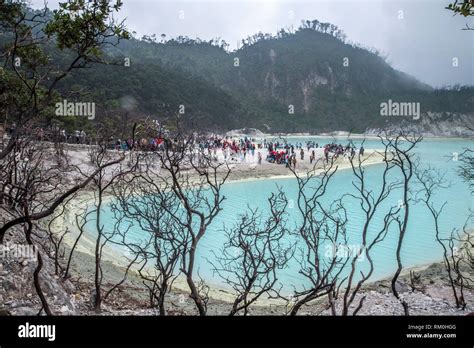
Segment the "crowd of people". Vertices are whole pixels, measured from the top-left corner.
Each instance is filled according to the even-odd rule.
[[[267,157],[267,161],[271,163],[282,164],[288,167],[296,168],[298,153],[299,155],[299,161],[305,161],[305,153],[303,144],[301,142],[297,142],[294,144],[276,142],[267,144],[268,153]],[[332,143],[326,144],[320,147],[319,144],[313,141],[307,141],[305,146],[309,155],[309,161],[311,165],[316,159],[316,149],[323,149],[324,157],[327,164],[329,161],[330,157],[336,159],[341,155],[347,158],[354,158],[356,152],[356,148],[352,143],[348,143],[345,147],[341,144]],[[362,145],[359,150],[360,155],[364,156],[364,148]]]
[[[345,147],[341,144],[338,144],[333,143],[329,144],[324,145],[324,156],[327,163],[329,161],[329,157],[331,153],[333,154],[334,158],[338,159],[337,158],[342,155],[345,158],[349,158],[353,159],[355,157],[356,153],[356,148],[352,143],[348,143]],[[365,149],[364,149],[363,145],[359,148],[359,153],[362,157],[364,154]]]
[[[295,169],[298,162],[307,160],[311,164],[317,160],[316,151],[322,154],[327,164],[332,157],[336,159],[340,156],[353,159],[357,150],[354,144],[350,142],[345,146],[334,142],[319,146],[318,142],[312,141],[290,143],[282,138],[270,141],[266,139],[254,139],[250,137],[215,136],[202,137],[192,140],[192,147],[199,153],[210,155],[216,160],[220,154],[226,162],[247,162],[250,156],[250,162],[254,162],[257,155],[256,163],[261,164],[265,154],[267,162],[294,168]],[[122,139],[110,137],[107,144],[109,148],[121,151],[127,151],[133,148],[148,151],[162,150],[166,148],[175,148],[181,146],[178,140],[162,136],[148,138],[130,139]],[[59,141],[76,144],[93,144],[93,139],[89,138],[84,130],[77,130],[68,134],[65,129],[60,129],[54,126],[46,132],[41,128],[37,128],[35,134],[39,140],[48,140],[52,137],[56,137]],[[10,135],[14,130],[14,125],[4,130]],[[358,152],[363,157],[365,149],[361,145]]]

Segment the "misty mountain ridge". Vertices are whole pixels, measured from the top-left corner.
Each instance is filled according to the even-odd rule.
[[[123,98],[134,100],[132,114],[149,115],[160,120],[165,112],[184,110],[184,115],[192,119],[196,126],[213,130],[227,130],[246,127],[251,127],[270,132],[317,132],[339,130],[359,132],[398,123],[398,119],[380,117],[380,104],[388,100],[420,103],[422,114],[429,112],[451,112],[471,115],[474,108],[474,87],[459,87],[448,89],[434,89],[406,73],[393,69],[375,49],[368,49],[346,41],[344,33],[332,24],[315,21],[303,21],[301,27],[292,32],[281,29],[276,35],[259,33],[242,40],[242,47],[230,52],[225,41],[217,39],[206,41],[181,36],[167,40],[163,34],[160,41],[155,35],[122,41],[118,46],[107,49],[106,54],[115,59],[126,59],[130,64],[124,67],[96,65],[69,78],[69,86],[86,87],[93,92],[94,98],[103,108],[120,110]]]

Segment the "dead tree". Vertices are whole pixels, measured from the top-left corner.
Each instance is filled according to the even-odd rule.
[[[470,149],[471,148],[466,148],[462,153],[458,155],[458,160],[462,163],[459,167],[458,172],[465,182],[468,183],[472,194],[474,194],[474,150]]]
[[[25,207],[25,212],[26,222],[23,226],[25,233],[25,237],[28,245],[35,248],[36,252],[37,262],[36,267],[33,274],[33,280],[34,286],[41,303],[42,307],[38,315],[43,311],[49,316],[54,315],[50,308],[48,301],[44,292],[41,286],[40,277],[40,273],[43,267],[43,258],[40,251],[36,249],[35,244],[32,237],[33,228],[33,224],[29,217],[27,207]]]
[[[20,141],[16,142],[13,150],[3,158],[3,163],[7,165],[2,172],[2,183],[4,204],[2,208],[10,217],[0,229],[0,240],[3,241],[6,233],[15,226],[23,226],[28,244],[45,247],[46,255],[52,245],[48,243],[54,240],[50,234],[44,236],[35,232],[37,223],[48,217],[58,213],[57,209],[67,202],[72,195],[87,186],[99,172],[103,171],[110,166],[120,163],[125,157],[121,156],[108,162],[101,163],[95,170],[84,171],[84,177],[78,177],[79,183],[64,192],[64,188],[69,184],[69,177],[77,177],[78,168],[70,164],[66,161],[61,163],[57,162],[47,143],[37,142],[28,138],[24,138]],[[41,292],[39,280],[35,279],[36,289],[47,314],[52,314],[45,302],[47,298]],[[34,276],[38,278],[41,270],[43,261],[41,254],[39,252],[37,269]]]
[[[3,198],[8,202],[7,211],[12,216],[0,229],[0,243],[3,243],[6,232],[13,227],[31,221],[38,221],[50,216],[71,196],[88,185],[97,175],[108,167],[118,164],[125,158],[120,157],[104,163],[86,176],[77,184],[64,191],[64,185],[67,173],[65,168],[55,166],[45,160],[49,153],[44,144],[28,145],[24,147],[22,143],[16,143],[15,148],[23,148],[10,153],[7,157],[6,180],[2,183],[3,189]],[[26,204],[33,204],[27,218],[18,207]],[[71,168],[67,169],[72,172]]]
[[[382,171],[380,185],[375,189],[370,187],[364,164],[370,157],[362,159],[360,155],[356,158],[349,157],[353,178],[352,185],[355,189],[355,194],[349,193],[344,195],[341,200],[344,205],[351,201],[360,206],[363,223],[361,229],[354,232],[362,240],[356,248],[352,248],[350,254],[349,274],[334,290],[330,299],[332,313],[336,314],[334,301],[338,300],[340,287],[343,287],[341,315],[349,315],[351,306],[365,283],[370,280],[375,268],[371,253],[373,248],[384,240],[389,230],[390,226],[395,220],[397,215],[400,211],[400,207],[393,206],[383,213],[383,217],[375,215],[381,212],[382,204],[392,197],[394,190],[400,187],[400,182],[390,177],[396,168],[392,161],[392,155],[389,145],[385,143],[385,149],[370,156],[380,156],[384,167]],[[352,315],[356,315],[362,307],[366,297],[362,296],[356,306],[352,311]],[[369,263],[367,270],[358,266],[364,257]],[[375,231],[373,225],[377,223],[379,219],[384,221]]]
[[[225,229],[227,239],[220,251],[214,254],[216,261],[210,261],[213,267],[213,271],[233,289],[236,295],[229,315],[233,316],[242,311],[244,316],[248,315],[250,306],[266,294],[274,293],[278,294],[279,289],[274,289],[278,279],[277,271],[285,268],[293,254],[294,246],[289,243],[285,243],[283,239],[289,235],[285,224],[287,212],[288,200],[280,189],[277,194],[272,194],[268,200],[270,209],[270,215],[264,219],[257,209],[251,210],[240,217],[238,222],[232,229]]]
[[[214,162],[209,156],[203,153],[196,154],[193,143],[189,138],[180,138],[173,147],[166,147],[160,161],[163,169],[172,179],[171,189],[180,201],[186,213],[184,221],[179,221],[189,236],[189,243],[183,255],[181,269],[185,276],[190,290],[190,296],[197,308],[200,315],[205,315],[207,311],[205,301],[194,280],[194,276],[197,248],[207,229],[221,210],[224,197],[221,190],[230,173],[227,164]],[[189,166],[189,171],[184,169]]]
[[[199,315],[206,315],[207,309],[207,297],[206,292],[199,291],[207,289],[202,283],[196,284],[195,277],[196,251],[209,226],[222,209],[222,203],[225,198],[222,194],[222,188],[231,172],[227,164],[216,161],[210,156],[197,148],[195,142],[199,135],[183,131],[178,122],[177,131],[170,135],[163,149],[155,151],[149,155],[154,158],[150,159],[159,165],[159,172],[155,179],[158,186],[162,182],[167,182],[171,192],[181,205],[179,212],[167,211],[185,232],[187,242],[180,259],[180,270],[184,275],[190,291],[190,297],[194,302],[198,311]]]
[[[45,253],[54,263],[55,271],[55,275],[59,276],[63,276],[65,268],[63,264],[66,254],[66,249],[64,241],[67,235],[70,234],[70,229],[67,227],[62,231],[58,233],[54,229],[54,225],[57,219],[63,218],[66,207],[67,203],[60,207],[57,212],[54,216],[50,218],[45,227],[39,226],[38,225],[38,229],[45,235],[49,238],[45,241],[38,239],[38,242],[41,246]]]
[[[449,243],[451,257],[451,261],[453,265],[453,269],[455,274],[456,284],[459,288],[460,294],[460,300],[461,308],[464,310],[467,304],[464,294],[464,289],[474,290],[474,279],[473,275],[474,265],[474,256],[473,252],[474,248],[474,237],[467,227],[470,222],[471,226],[474,215],[471,213],[461,231],[457,230],[452,230]]]
[[[399,233],[396,255],[398,267],[392,285],[395,296],[401,301],[407,312],[409,307],[400,297],[394,286],[402,267],[400,255],[409,215],[408,204],[411,200],[410,189],[413,173],[413,155],[411,151],[421,138],[411,138],[401,134],[391,135],[387,133],[379,136],[384,149],[365,158],[360,156],[348,158],[351,170],[353,193],[347,193],[332,199],[332,203],[324,203],[327,192],[333,183],[332,178],[338,170],[334,157],[327,165],[318,166],[318,160],[313,168],[304,175],[295,174],[298,185],[298,209],[303,221],[298,227],[299,244],[302,256],[299,260],[301,267],[300,273],[308,280],[309,287],[294,292],[295,301],[290,314],[295,315],[305,305],[318,298],[326,297],[333,315],[338,314],[338,302],[341,315],[356,315],[361,309],[366,297],[362,295],[356,303],[357,296],[361,291],[364,284],[370,280],[376,266],[373,261],[372,252],[375,246],[383,241],[393,225],[397,226]],[[347,205],[353,203],[360,207],[363,220],[360,230],[354,231],[356,237],[360,239],[360,244],[353,245],[347,235]],[[383,167],[380,177],[380,186],[376,189],[371,189],[364,165],[370,156],[379,156]],[[385,209],[384,204],[395,196],[401,190],[404,198],[400,203]],[[361,265],[362,257],[367,260],[368,266]],[[383,223],[375,228],[381,218]],[[323,250],[329,246],[328,253]]]
[[[401,259],[401,252],[406,234],[409,220],[410,208],[411,204],[414,203],[414,197],[415,193],[412,192],[412,185],[414,180],[416,167],[416,156],[413,150],[417,144],[421,142],[423,138],[415,134],[411,135],[403,131],[393,134],[386,132],[384,136],[380,137],[383,144],[392,153],[391,163],[397,167],[397,171],[400,176],[401,180],[402,197],[399,202],[401,211],[395,219],[395,223],[398,234],[397,248],[396,250],[397,268],[391,280],[391,287],[394,295],[403,307],[404,313],[407,317],[409,314],[409,306],[405,299],[401,297],[396,287],[399,276],[403,269],[403,265]]]
[[[189,243],[188,235],[181,222],[186,218],[181,202],[171,189],[171,181],[162,177],[159,181],[148,157],[141,165],[142,170],[130,179],[121,180],[114,188],[114,200],[111,207],[117,222],[117,230],[121,238],[120,244],[129,250],[129,254],[136,256],[138,272],[149,293],[150,306],[159,310],[160,315],[166,315],[165,297],[169,292],[176,277],[180,260]],[[139,229],[141,238],[137,238],[136,233],[132,228]]]
[[[90,147],[89,155],[93,166],[98,172],[92,179],[90,187],[93,191],[94,195],[92,211],[95,237],[95,248],[94,252],[95,262],[94,283],[95,287],[94,300],[94,309],[100,312],[102,301],[102,287],[103,279],[102,260],[103,250],[109,242],[114,239],[117,231],[114,229],[110,230],[106,230],[102,217],[104,206],[104,201],[108,194],[112,194],[112,187],[120,178],[130,174],[135,170],[140,157],[135,158],[136,162],[126,168],[121,165],[113,167],[104,167],[105,164],[113,160],[117,155],[107,150],[103,145]],[[124,155],[120,155],[120,163],[123,164]]]
[[[435,192],[441,189],[446,189],[449,187],[446,183],[445,177],[432,168],[422,170],[418,169],[415,173],[417,178],[422,188],[418,193],[418,200],[424,203],[433,219],[435,236],[436,240],[443,250],[443,262],[447,275],[450,288],[451,287],[456,307],[464,310],[467,305],[464,294],[464,288],[469,288],[474,284],[471,272],[474,267],[474,261],[472,253],[472,249],[474,245],[474,237],[467,231],[467,227],[472,220],[474,215],[470,214],[460,233],[459,229],[453,229],[449,235],[444,236],[440,228],[439,220],[445,206],[446,202],[437,207],[433,201],[433,196]]]
[[[320,160],[316,161],[312,171],[308,172],[305,176],[301,176],[294,172],[298,186],[298,195],[296,204],[301,220],[294,235],[297,239],[297,260],[301,266],[299,272],[309,284],[295,289],[290,301],[290,315],[296,315],[302,307],[319,298],[332,294],[336,289],[341,274],[347,262],[343,257],[338,256],[337,252],[332,252],[338,244],[347,244],[346,226],[347,222],[346,210],[338,199],[326,206],[321,201],[337,169],[333,157],[331,161],[323,165],[321,172],[317,173],[316,169]]]
[[[0,202],[7,201],[7,206],[19,204],[15,179],[12,175],[19,171],[11,166],[20,165],[18,158],[24,156],[26,146],[32,146],[30,151],[39,151],[38,144],[39,140],[35,138],[33,130],[43,126],[45,117],[57,97],[57,89],[61,81],[75,70],[83,68],[91,63],[104,63],[101,57],[101,49],[105,46],[117,44],[120,39],[128,36],[123,23],[115,20],[112,14],[120,9],[120,4],[112,5],[95,0],[83,3],[64,3],[52,18],[46,9],[29,13],[21,2],[2,2],[0,6],[2,14],[0,21],[1,31],[11,34],[4,37],[7,41],[0,51],[0,55],[3,59],[2,73],[4,77],[1,92],[5,97],[0,104],[1,115],[9,114],[9,123],[14,126],[7,144],[0,151],[0,165],[2,169],[0,179]],[[30,209],[29,219],[34,222],[49,216],[70,196],[88,184],[90,177],[81,183],[62,188],[56,200],[48,200],[49,205],[44,204],[42,211]],[[64,66],[53,62],[43,49],[52,45],[61,50],[67,50],[73,59]],[[13,217],[0,228],[0,243],[3,243],[6,231],[14,226],[26,223],[26,219],[13,208],[8,213]],[[41,190],[46,192],[50,181],[47,181]],[[55,63],[54,70],[49,66]]]

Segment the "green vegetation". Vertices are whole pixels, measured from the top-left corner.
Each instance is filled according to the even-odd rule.
[[[402,102],[420,102],[422,111],[470,113],[474,109],[473,88],[458,86],[436,90],[408,75],[392,68],[378,52],[347,41],[344,33],[333,24],[307,20],[294,32],[281,30],[275,35],[259,33],[242,40],[242,45],[237,51],[229,51],[227,43],[219,39],[205,41],[181,36],[167,40],[163,33],[158,41],[156,35],[133,38],[118,24],[103,35],[104,53],[92,48],[82,54],[87,56],[87,63],[101,62],[86,69],[70,70],[58,88],[63,98],[97,103],[97,121],[121,133],[129,123],[145,117],[162,121],[170,115],[185,111],[181,118],[201,128],[220,131],[245,127],[253,127],[272,132],[316,132],[338,130],[361,132],[368,128],[381,127],[401,119],[380,117],[380,103],[389,99]],[[87,41],[89,18],[70,20],[69,13],[75,9],[64,6],[50,16],[55,19],[42,30],[49,35],[60,26],[66,29],[63,34],[56,34],[57,46],[49,47],[47,61],[50,67],[63,66],[81,47],[72,43]],[[67,128],[87,128],[88,120],[63,117],[58,119],[50,109],[45,118],[47,123],[56,122]],[[116,45],[111,43],[118,37],[125,39]],[[86,63],[83,58],[78,64]]]
[[[474,16],[474,1],[472,0],[465,0],[459,1],[461,0],[455,0],[454,2],[449,4],[447,8],[448,9],[460,14],[466,17],[469,16]]]
[[[157,42],[156,37],[148,37],[126,40],[108,51],[109,56],[130,58],[130,67],[117,68],[98,67],[85,73],[83,78],[75,78],[76,83],[94,90],[101,103],[119,105],[120,98],[131,95],[137,102],[134,114],[145,114],[158,119],[164,118],[165,111],[178,112],[179,105],[185,105],[185,116],[204,128],[222,130],[244,127],[254,127],[271,132],[284,131],[289,132],[306,131],[315,132],[339,129],[363,132],[368,127],[379,127],[398,120],[382,118],[379,114],[380,102],[388,100],[420,102],[422,112],[454,112],[467,113],[473,110],[473,88],[458,86],[436,90],[408,75],[392,68],[376,50],[364,48],[356,44],[346,42],[345,35],[334,25],[306,20],[296,32],[279,31],[276,36],[260,33],[243,40],[240,49],[231,52],[227,50],[228,45],[222,40],[205,41],[183,37]]]

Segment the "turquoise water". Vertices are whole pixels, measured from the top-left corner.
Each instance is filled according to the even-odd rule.
[[[212,250],[217,253],[224,243],[223,225],[230,226],[236,222],[239,214],[243,214],[248,206],[265,212],[268,206],[268,198],[272,192],[276,192],[277,185],[282,188],[290,202],[288,227],[297,224],[300,219],[296,208],[297,192],[295,179],[270,179],[229,183],[224,186],[223,192],[226,198],[222,211],[212,223],[198,247],[197,266],[200,275],[209,283],[224,286],[218,277],[214,276],[208,260],[213,260]],[[453,154],[462,152],[465,147],[472,147],[472,141],[457,139],[425,139],[415,150],[423,167],[431,166],[445,173],[451,187],[439,191],[434,198],[436,205],[446,204],[440,219],[441,234],[449,234],[453,228],[462,228],[468,216],[469,210],[473,208],[473,200],[467,184],[462,181],[456,173],[459,163],[453,160]],[[420,203],[411,206],[411,214],[402,251],[402,261],[405,267],[421,265],[440,260],[442,256],[442,250],[434,237],[434,225],[431,216],[424,205]],[[396,268],[395,251],[398,235],[391,229],[385,239],[371,251],[375,266],[372,281],[391,275]],[[335,199],[346,193],[356,193],[351,184],[353,175],[351,170],[341,170],[333,178],[323,202],[327,206]],[[347,199],[345,203],[348,215],[348,244],[359,245],[361,227],[363,222],[360,207],[356,201]],[[308,281],[299,274],[299,261],[293,260],[287,269],[279,271],[279,281],[288,288],[294,285],[299,288]],[[366,167],[366,173],[370,189],[377,191],[380,186],[380,175],[383,169],[383,164]],[[396,206],[401,197],[401,191],[395,191],[382,207],[380,212],[387,211],[392,206]],[[382,227],[383,214],[377,214],[369,231],[369,236]],[[289,142],[312,140],[321,144],[331,142],[333,138],[322,139],[318,138],[289,138]],[[365,149],[382,148],[378,140],[366,140],[364,144]],[[104,216],[108,226],[113,226],[113,216],[109,209],[105,209]],[[141,234],[139,229],[133,228],[133,236],[139,239]],[[357,264],[359,269],[365,269],[367,264],[364,260]],[[358,146],[362,139],[353,139],[354,144]],[[335,141],[345,144],[347,140],[340,138]]]

